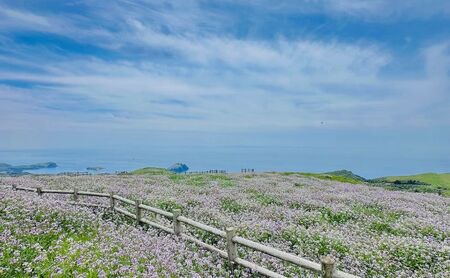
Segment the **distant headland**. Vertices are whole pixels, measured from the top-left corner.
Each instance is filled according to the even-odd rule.
[[[15,166],[8,164],[4,163],[0,163],[0,173],[5,172],[3,173],[12,174],[21,174],[25,171],[30,170],[34,170],[50,168],[55,168],[59,166],[54,162],[46,162],[44,163],[39,163],[27,165],[19,165]]]

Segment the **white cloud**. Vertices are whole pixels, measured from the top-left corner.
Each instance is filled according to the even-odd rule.
[[[51,23],[46,17],[40,16],[30,12],[22,11],[0,6],[0,26],[10,28],[18,28],[33,29],[37,28],[42,29],[51,27]]]
[[[238,38],[199,27],[215,17],[211,14],[203,14],[194,0],[182,6],[166,5],[150,8],[141,6],[113,4],[107,12],[95,9],[91,11],[96,19],[37,15],[9,10],[7,24],[14,24],[18,29],[34,25],[42,31],[54,32],[85,43],[117,51],[119,58],[102,59],[84,55],[63,55],[41,46],[25,46],[6,41],[14,57],[0,56],[1,60],[29,70],[0,70],[1,79],[33,83],[35,87],[19,89],[5,86],[0,89],[0,108],[8,111],[1,128],[16,126],[32,128],[43,128],[25,119],[32,118],[45,123],[47,128],[78,127],[123,127],[140,129],[236,130],[309,127],[324,124],[331,127],[352,126],[372,126],[437,125],[447,123],[450,116],[442,107],[449,104],[448,75],[449,63],[448,42],[427,47],[423,52],[426,63],[426,75],[413,80],[397,78],[384,79],[379,73],[392,59],[392,53],[374,43],[368,44],[281,38],[272,41]],[[370,6],[368,2],[352,3],[340,0],[332,9],[350,11],[376,11],[377,7]],[[47,28],[46,23],[62,21],[58,27]],[[170,105],[170,100],[186,101],[186,105]],[[435,105],[434,111],[443,111],[440,116],[428,111]],[[134,50],[137,54],[159,52],[151,55],[135,56]],[[24,15],[30,16],[29,22],[21,20]],[[227,17],[219,17],[220,22],[227,21]],[[220,28],[216,23],[209,28]],[[384,6],[383,1],[377,1],[378,5]],[[77,109],[77,104],[87,106]],[[54,109],[59,106],[68,109]],[[95,24],[98,19],[103,24]]]

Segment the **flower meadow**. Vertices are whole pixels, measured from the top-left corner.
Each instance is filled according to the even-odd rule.
[[[238,235],[317,262],[323,254],[336,257],[338,269],[363,277],[450,277],[450,199],[432,194],[392,191],[360,184],[351,184],[322,180],[293,173],[175,175],[158,173],[150,175],[45,176],[0,177],[0,186],[42,187],[48,189],[74,189],[101,192],[110,192],[166,210],[181,209],[182,214],[190,218],[218,228],[235,227]],[[0,191],[0,277],[253,277],[258,276],[247,269],[230,266],[225,260],[184,240],[155,229],[136,225],[132,221],[105,209],[95,209],[70,205],[71,196],[44,194],[41,198],[34,193],[13,190],[2,187]],[[313,274],[269,256],[240,247],[239,256],[290,277],[307,277]],[[185,227],[185,232],[224,250],[224,241],[206,232]],[[80,201],[109,205],[106,198],[80,197]],[[170,221],[148,214],[146,217],[170,226]]]

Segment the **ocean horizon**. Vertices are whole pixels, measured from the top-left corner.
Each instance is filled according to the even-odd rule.
[[[87,167],[101,167],[105,169],[98,171],[88,171],[92,173],[113,173],[123,171],[128,171],[149,166],[166,168],[175,163],[179,162],[187,164],[190,171],[205,171],[213,169],[224,170],[228,172],[239,172],[244,168],[253,169],[257,172],[276,171],[323,172],[346,169],[367,178],[373,178],[392,175],[405,175],[429,172],[449,172],[450,166],[450,158],[443,157],[439,159],[418,154],[402,155],[394,152],[388,153],[341,150],[332,148],[253,146],[211,146],[177,147],[160,146],[147,148],[131,149],[76,149],[34,150],[0,150],[0,163],[7,163],[13,165],[21,165],[46,162],[56,162],[58,167],[54,168],[25,171],[36,174],[55,174],[65,172],[87,172]]]

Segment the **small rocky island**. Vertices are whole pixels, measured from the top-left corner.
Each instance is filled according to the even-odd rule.
[[[181,163],[176,163],[171,166],[167,168],[167,170],[176,173],[183,173],[187,171],[188,171],[189,167],[185,164]]]

